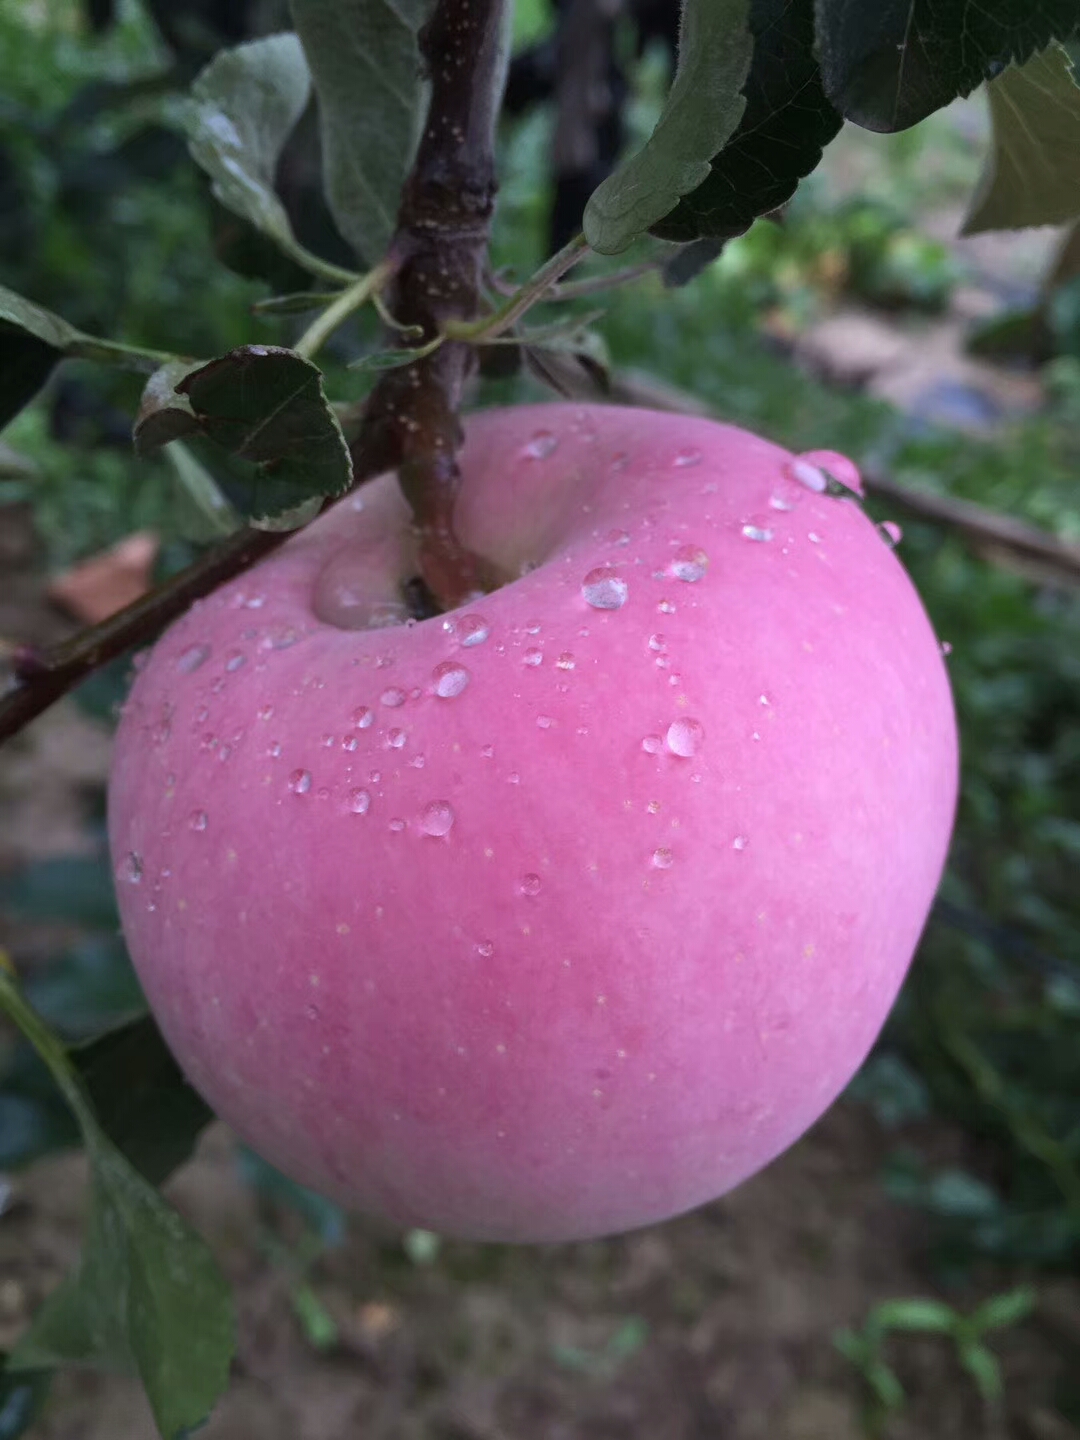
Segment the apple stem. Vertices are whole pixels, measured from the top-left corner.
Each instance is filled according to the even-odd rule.
[[[509,0],[439,0],[420,36],[420,50],[431,81],[430,106],[413,167],[405,184],[389,257],[395,272],[383,297],[398,326],[427,344],[477,320],[482,310],[491,221],[496,193],[495,129],[505,83],[509,42]],[[457,457],[463,437],[459,414],[464,391],[478,364],[474,345],[449,340],[406,367],[385,372],[369,396],[356,449],[364,475],[376,460],[386,468],[396,468],[418,532],[422,577],[438,604],[447,610],[492,587],[499,578],[487,563],[464,547],[454,531],[453,510],[462,479]]]

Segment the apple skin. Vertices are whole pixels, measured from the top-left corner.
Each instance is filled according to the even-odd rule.
[[[397,584],[416,567],[406,508],[391,476],[375,481],[175,623],[141,667],[121,721],[110,784],[110,834],[125,936],[153,1011],[190,1080],[244,1140],[301,1183],[397,1224],[490,1241],[549,1241],[605,1235],[663,1219],[717,1197],[772,1160],[820,1115],[860,1066],[897,994],[942,872],[955,808],[958,757],[954,710],[939,646],[908,575],[858,504],[800,484],[787,451],[745,432],[704,420],[619,408],[545,405],[482,413],[468,420],[457,525],[464,542],[518,578],[466,607],[489,631],[459,612],[403,627]],[[854,469],[839,456],[809,456],[849,479]]]

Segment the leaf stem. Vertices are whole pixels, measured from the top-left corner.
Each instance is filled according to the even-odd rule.
[[[474,343],[481,343],[498,336],[508,329],[535,304],[549,297],[553,287],[562,276],[586,257],[589,247],[583,233],[579,233],[541,267],[501,306],[492,314],[475,321],[465,322],[448,321],[443,327],[447,338]]]
[[[45,1064],[78,1120],[85,1138],[89,1139],[97,1126],[87,1098],[68,1059],[63,1043],[25,999],[15,980],[4,967],[0,967],[0,1010],[5,1012],[33,1047]]]
[[[334,330],[379,292],[392,274],[393,268],[387,260],[359,278],[339,295],[313,320],[293,347],[295,352],[308,359],[318,352]]]

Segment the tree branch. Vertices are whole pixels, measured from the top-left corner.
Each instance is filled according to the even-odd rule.
[[[495,126],[505,81],[507,0],[440,0],[420,37],[420,49],[431,79],[430,108],[414,166],[404,188],[396,233],[388,254],[397,271],[386,298],[398,324],[415,328],[426,343],[458,324],[475,321],[480,314],[496,185],[494,149]],[[454,503],[462,482],[457,455],[464,437],[458,415],[465,387],[477,364],[474,346],[450,341],[408,367],[386,372],[369,397],[359,443],[386,468],[395,467],[418,528],[422,576],[439,604],[450,609],[498,582],[484,561],[463,548],[453,529]]]

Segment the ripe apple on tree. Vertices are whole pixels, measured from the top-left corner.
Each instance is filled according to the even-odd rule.
[[[248,1142],[299,1181],[399,1224],[488,1240],[543,1241],[599,1235],[659,1220],[717,1196],[767,1163],[810,1125],[851,1078],[880,1028],[911,958],[944,863],[956,797],[958,743],[940,648],[906,572],[854,497],[825,493],[826,472],[857,486],[851,464],[833,455],[795,457],[751,434],[703,420],[611,407],[554,405],[482,413],[469,418],[456,523],[464,544],[513,579],[462,609],[409,623],[398,598],[417,565],[409,512],[392,475],[374,482],[191,611],[158,644],[138,677],[118,732],[109,821],[125,934],[153,1010],[190,1079]]]

